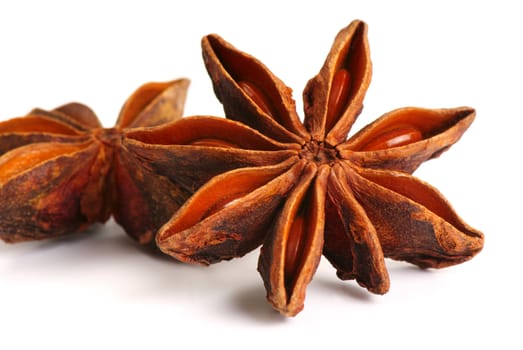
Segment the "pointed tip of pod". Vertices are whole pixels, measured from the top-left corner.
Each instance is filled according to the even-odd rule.
[[[189,79],[183,78],[165,82],[152,82],[146,83],[137,88],[124,104],[120,112],[116,125],[116,127],[121,129],[130,128],[155,126],[179,119],[182,115],[188,87],[190,83]]]
[[[304,304],[302,302],[302,304],[298,306],[294,305],[290,306],[291,305],[286,305],[283,307],[275,303],[268,297],[267,298],[267,299],[273,308],[275,310],[279,312],[282,316],[289,317],[294,317],[301,312],[304,308]]]

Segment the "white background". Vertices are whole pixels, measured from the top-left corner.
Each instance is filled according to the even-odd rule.
[[[184,76],[193,79],[185,114],[224,115],[215,98],[201,59],[200,38],[215,31],[241,49],[258,57],[293,89],[301,111],[301,88],[318,71],[337,32],[355,17],[368,22],[374,74],[356,130],[391,109],[411,105],[435,108],[468,105],[477,108],[477,119],[458,144],[440,158],[423,165],[415,174],[440,189],[466,221],[486,234],[485,248],[476,258],[462,265],[441,270],[423,271],[402,263],[387,262],[392,284],[388,295],[373,296],[353,283],[337,280],[334,269],[324,259],[308,289],[305,310],[292,320],[281,317],[267,305],[262,282],[256,270],[258,250],[240,259],[206,268],[181,264],[143,252],[112,221],[83,235],[60,240],[9,245],[0,242],[0,349],[155,348],[197,348],[236,349],[320,346],[325,349],[365,349],[471,348],[522,349],[521,313],[522,188],[519,166],[522,160],[523,23],[517,1],[424,2],[384,1],[304,1],[293,3],[281,1],[190,1],[88,1],[20,1],[0,4],[0,120],[22,115],[34,107],[52,108],[70,101],[80,101],[94,108],[106,127],[113,124],[123,102],[136,87],[148,81],[162,81]]]

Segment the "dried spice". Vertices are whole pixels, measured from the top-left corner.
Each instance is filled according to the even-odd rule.
[[[133,149],[145,148],[153,152],[167,146],[161,144],[162,136],[182,114],[189,80],[181,79],[171,82],[146,84],[139,88],[124,105],[114,128],[103,128],[96,115],[85,105],[73,103],[48,111],[35,109],[26,116],[0,122],[0,238],[7,242],[41,239],[60,236],[81,230],[96,222],[104,222],[113,214],[117,222],[122,225],[128,234],[142,244],[154,244],[154,235],[191,193],[166,177],[155,172],[146,160],[135,155],[126,145],[132,144]],[[149,130],[154,136],[146,142],[135,140],[131,134]]]
[[[199,155],[196,161],[213,161],[209,168],[217,175],[197,191],[158,233],[157,243],[161,250],[182,261],[206,264],[241,256],[262,244],[258,268],[266,287],[268,300],[282,314],[292,316],[302,310],[307,286],[313,276],[322,254],[333,264],[340,279],[353,279],[373,293],[383,294],[390,288],[384,257],[410,262],[423,268],[449,266],[469,260],[483,248],[483,234],[464,223],[439,192],[428,184],[410,175],[421,163],[438,156],[458,140],[474,119],[475,111],[467,107],[448,109],[401,108],[386,114],[347,139],[351,127],[362,109],[364,96],[371,79],[371,64],[365,23],[356,20],[338,34],[319,74],[310,80],[303,93],[305,116],[303,125],[296,112],[290,89],[255,58],[236,49],[217,35],[209,35],[202,40],[204,60],[218,98],[222,103],[228,119],[200,118],[187,145]],[[248,165],[255,158],[259,164]]]
[[[221,118],[206,116],[181,118],[188,82],[185,78],[171,82],[145,84],[134,93],[124,105],[114,128],[103,128],[92,110],[83,104],[71,103],[50,111],[35,109],[26,116],[0,122],[0,195],[5,199],[0,205],[0,238],[7,242],[15,242],[56,237],[79,231],[96,222],[105,222],[111,214],[130,236],[141,244],[155,246],[155,235],[158,230],[193,192],[216,175],[236,168],[258,166],[270,163],[276,164],[292,156],[292,152],[287,151],[277,143],[253,130],[249,130]],[[242,149],[209,148],[210,137],[220,134],[222,145],[230,138],[230,134],[244,138],[247,143],[238,143],[242,148],[251,145],[258,149],[247,152]]]

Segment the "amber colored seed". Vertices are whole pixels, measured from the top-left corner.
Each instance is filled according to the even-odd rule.
[[[207,138],[202,138],[193,141],[189,143],[190,145],[201,146],[217,147],[228,148],[233,148],[237,147],[236,145],[230,142],[222,140]]]
[[[351,80],[350,74],[348,70],[342,68],[335,73],[332,82],[329,98],[327,110],[326,123],[326,130],[330,130],[333,126],[346,106],[350,91],[351,84]]]
[[[361,150],[365,151],[369,151],[380,150],[395,147],[401,146],[419,141],[423,138],[421,131],[415,127],[406,123],[401,125],[397,125],[390,129],[385,130],[376,136],[364,145]]]
[[[254,101],[260,109],[261,109],[267,114],[274,117],[271,111],[270,103],[265,95],[257,86],[250,82],[246,81],[239,81],[238,84],[243,91],[248,95],[250,99]]]
[[[295,218],[289,231],[286,248],[285,255],[285,263],[284,267],[285,271],[285,275],[287,282],[292,281],[296,274],[298,269],[297,262],[298,264],[298,253],[301,249],[300,248],[303,239],[305,224],[304,216],[298,214]]]

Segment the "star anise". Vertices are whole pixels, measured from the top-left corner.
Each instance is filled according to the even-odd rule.
[[[160,150],[168,146],[162,144],[163,135],[170,132],[171,125],[181,117],[189,80],[182,79],[170,82],[146,84],[136,90],[124,105],[114,128],[103,128],[98,118],[86,105],[71,103],[49,111],[35,109],[27,115],[0,123],[0,238],[5,241],[14,242],[55,237],[79,231],[96,222],[105,222],[112,213],[117,222],[121,224],[129,235],[142,244],[154,244],[154,237],[159,227],[167,221],[191,193],[150,168],[147,159],[138,157],[127,145],[131,145],[133,149]],[[137,140],[131,135],[145,130],[149,131],[152,137],[146,141]]]
[[[199,122],[206,132],[194,131],[192,146],[203,158],[214,159],[215,171],[223,162],[234,169],[214,177],[194,194],[156,236],[160,249],[182,261],[206,264],[241,256],[263,244],[258,267],[265,284],[268,299],[280,313],[292,316],[302,310],[306,287],[312,278],[322,254],[333,264],[340,279],[353,279],[373,293],[383,294],[389,290],[389,278],[384,257],[410,262],[424,268],[449,266],[468,260],[483,248],[483,235],[463,222],[435,188],[410,175],[422,162],[438,156],[458,140],[474,119],[475,111],[467,107],[447,109],[400,108],[384,115],[346,140],[350,128],[361,111],[363,99],[371,78],[371,71],[366,24],[356,20],[338,34],[319,74],[309,81],[303,94],[305,114],[304,125],[300,122],[290,90],[257,59],[236,49],[217,35],[209,35],[202,40],[204,61],[228,119],[201,118]],[[238,159],[252,159],[258,155],[259,166],[245,166]]]

